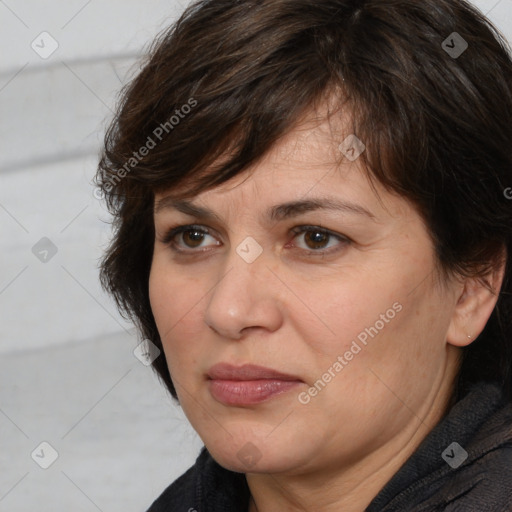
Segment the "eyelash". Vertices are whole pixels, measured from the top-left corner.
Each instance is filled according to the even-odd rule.
[[[351,242],[349,238],[335,233],[324,228],[309,225],[307,226],[297,226],[290,231],[295,235],[294,238],[301,234],[308,233],[320,233],[325,236],[329,236],[328,244],[331,237],[336,239],[342,243],[341,246],[334,247],[323,250],[314,250],[298,249],[309,255],[318,256],[322,256],[340,251],[345,245]],[[168,230],[162,239],[161,242],[170,247],[174,252],[185,255],[193,255],[207,251],[209,249],[203,248],[184,250],[178,248],[175,238],[179,235],[188,231],[193,231],[198,232],[204,235],[208,235],[213,236],[209,230],[199,225],[181,225]]]

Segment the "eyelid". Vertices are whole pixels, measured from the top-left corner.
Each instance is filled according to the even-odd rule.
[[[210,231],[216,231],[204,225],[194,224],[185,224],[176,226],[167,230],[160,240],[164,244],[170,246],[173,251],[177,253],[192,255],[202,253],[208,250],[207,246],[194,249],[178,249],[173,239],[183,232],[195,230],[210,236],[214,236]],[[343,244],[351,243],[352,241],[349,237],[320,226],[310,225],[301,225],[288,230],[294,235],[293,240],[300,234],[311,232],[320,232],[336,239]],[[319,250],[297,248],[302,252],[308,255],[326,255],[340,250],[339,246],[325,249],[317,249]],[[288,242],[285,246],[289,246]]]
[[[315,231],[320,232],[341,240],[350,240],[346,236],[328,229],[321,226],[311,225],[302,225],[292,228],[290,231],[294,234],[301,234],[307,232]]]
[[[293,239],[294,239],[301,234],[311,232],[319,232],[337,240],[344,245],[352,242],[352,240],[346,236],[328,229],[321,226],[309,225],[301,225],[290,230],[295,235]],[[304,253],[308,255],[314,255],[323,256],[340,251],[342,248],[338,246],[318,250],[298,248]]]
[[[184,232],[189,231],[195,230],[211,236],[214,236],[211,234],[212,229],[202,225],[194,224],[188,224],[186,225],[179,225],[169,229],[165,232],[160,241],[164,244],[168,245],[172,244],[174,238],[178,235]]]

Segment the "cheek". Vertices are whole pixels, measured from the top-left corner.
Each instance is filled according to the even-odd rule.
[[[369,369],[382,370],[389,378],[389,383],[398,386],[409,379],[428,374],[434,375],[444,353],[444,337],[450,317],[449,308],[443,307],[444,300],[428,280],[418,287],[419,276],[427,272],[428,266],[426,261],[420,268],[404,265],[389,267],[382,272],[361,273],[340,277],[338,286],[315,286],[303,291],[317,317],[309,313],[305,317],[304,309],[295,311],[295,320],[302,338],[309,345],[311,358],[315,363],[315,374],[328,371],[341,355],[343,368],[350,366],[351,377],[357,380],[366,381]],[[342,379],[338,379],[338,385],[342,385]]]
[[[354,285],[345,293],[336,297],[324,311],[326,320],[336,335],[314,338],[313,331],[309,331],[312,366],[310,374],[309,389],[301,398],[308,399],[311,391],[310,411],[314,411],[311,417],[320,417],[328,411],[335,424],[345,421],[346,417],[360,417],[358,424],[359,434],[354,429],[354,435],[371,436],[371,425],[382,424],[382,428],[397,428],[405,422],[410,414],[409,409],[403,407],[403,400],[415,411],[421,410],[423,400],[428,396],[439,377],[444,356],[442,325],[434,328],[433,312],[430,306],[436,296],[423,288],[412,295],[407,287],[397,288],[390,294],[364,291]],[[394,288],[390,285],[382,290],[389,290]]]
[[[315,352],[335,359],[353,347],[353,351],[360,353],[370,345],[371,340],[380,338],[390,331],[394,324],[400,322],[404,306],[400,300],[403,295],[399,289],[380,275],[353,271],[351,275],[342,275],[311,286],[302,290],[301,295],[307,299],[308,311],[300,304],[291,310],[294,320]],[[362,349],[358,352],[357,344]],[[388,270],[384,274],[390,275]]]
[[[151,308],[161,337],[165,338],[165,333],[181,320],[185,320],[189,313],[200,300],[201,294],[204,294],[200,282],[195,280],[193,276],[180,270],[178,266],[168,263],[164,250],[155,251],[149,278],[149,296]]]
[[[201,312],[202,300],[206,298],[207,290],[191,276],[178,271],[177,267],[173,267],[162,262],[162,258],[157,254],[153,261],[149,279],[149,296],[152,311],[162,343],[166,359],[171,373],[179,372],[179,368],[191,368],[195,360],[197,344],[194,344],[190,341],[199,339],[199,332],[204,329],[204,318]]]
[[[172,276],[162,270],[163,268],[154,257],[149,278],[149,296],[151,308],[161,338],[163,338],[165,329],[172,325],[173,318],[178,318],[178,313],[177,308],[181,307],[182,301],[177,301],[169,281],[172,281]]]

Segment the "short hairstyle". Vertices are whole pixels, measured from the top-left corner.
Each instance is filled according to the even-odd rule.
[[[155,192],[180,188],[183,197],[196,195],[226,181],[252,166],[295,126],[302,116],[329,98],[349,110],[353,132],[368,148],[361,156],[368,176],[411,202],[422,217],[432,238],[440,270],[484,279],[505,260],[505,276],[497,304],[481,335],[463,351],[453,397],[458,401],[475,382],[486,381],[498,382],[510,400],[512,393],[512,301],[511,294],[512,188],[512,66],[509,47],[501,35],[479,11],[464,0],[201,0],[189,6],[177,22],[155,40],[137,76],[123,90],[117,112],[107,132],[96,179],[113,216],[114,236],[101,264],[101,285],[113,295],[122,314],[134,321],[142,336],[163,349],[150,305],[148,287],[155,235],[153,213]],[[152,363],[173,397],[177,396],[164,356]]]

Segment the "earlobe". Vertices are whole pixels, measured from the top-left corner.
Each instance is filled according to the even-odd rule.
[[[504,263],[497,268],[489,275],[485,277],[470,277],[464,279],[463,286],[458,298],[448,330],[446,339],[449,344],[459,347],[468,346],[481,334],[496,305],[503,280],[505,263]]]

